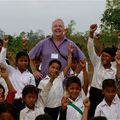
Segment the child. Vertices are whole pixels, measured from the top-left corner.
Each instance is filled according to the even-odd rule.
[[[89,97],[91,105],[90,107],[89,116],[90,117],[94,116],[95,109],[98,104],[102,101],[104,96],[103,97],[102,90],[102,83],[104,79],[115,79],[116,72],[116,68],[113,66],[113,62],[112,61],[114,60],[115,54],[116,51],[114,49],[110,48],[104,48],[102,51],[100,56],[98,56],[95,52],[94,44],[93,42],[94,32],[96,31],[97,27],[97,26],[98,25],[94,24],[90,26],[90,29],[88,42],[87,46],[88,48],[88,52],[89,56],[94,68],[93,78],[92,79],[90,91],[90,97]]]
[[[20,116],[20,120],[33,120],[39,115],[44,113],[44,112],[43,108],[36,105],[36,104],[38,97],[38,92],[39,92],[37,88],[33,85],[29,85],[25,86],[22,92],[23,101],[24,101],[26,106],[22,111],[21,109]]]
[[[79,61],[76,57],[72,57],[72,62],[70,71],[70,75],[74,75],[78,77],[81,81],[81,85],[83,89],[81,90],[83,91],[81,91],[84,96],[84,94],[87,95],[89,83],[88,75],[87,70],[87,65],[86,60]]]
[[[18,120],[18,116],[16,110],[16,109],[12,104],[4,103],[2,104],[0,104],[0,120]]]
[[[89,109],[90,103],[87,101],[86,100],[85,107],[84,109],[83,101],[81,95],[81,83],[78,77],[74,76],[70,77],[69,77],[66,84],[66,88],[67,96],[65,94],[65,97],[63,97],[61,102],[62,106],[62,108],[60,112],[60,115],[59,120],[86,120],[88,111]],[[85,110],[85,114],[87,115],[84,115],[83,111]],[[82,119],[82,115],[84,116]],[[70,104],[71,103],[73,104]]]
[[[5,102],[13,104],[11,103],[13,103],[16,91],[14,89],[9,79],[8,74],[6,70],[4,68],[0,67],[0,74],[4,79],[5,83],[6,82],[8,89],[7,97],[5,97],[5,90],[4,86],[0,84],[0,104],[4,103]]]
[[[102,102],[98,105],[95,111],[95,116],[104,116],[109,120],[120,120],[120,116],[119,111],[120,111],[120,107],[119,104],[120,106],[120,101],[117,95],[116,94],[116,87],[115,80],[111,79],[106,79],[103,81],[102,88],[102,92],[104,96],[104,98]]]
[[[45,78],[41,80],[39,86],[38,84],[38,88],[42,90],[45,85],[51,80],[53,81],[53,84],[45,101],[46,106],[45,107],[45,112],[49,114],[53,119],[53,120],[57,120],[58,112],[59,114],[59,109],[61,104],[61,100],[63,95],[63,80],[64,80],[71,65],[72,57],[73,46],[71,45],[69,45],[68,48],[68,64],[66,68],[65,68],[63,72],[59,73],[61,68],[61,62],[59,60],[55,59],[51,60],[48,67],[48,74]]]
[[[29,57],[27,53],[23,51],[18,52],[16,56],[16,66],[18,67],[12,67],[12,66],[7,64],[5,60],[6,56],[6,53],[7,49],[6,49],[8,44],[8,40],[4,40],[4,42],[2,50],[0,56],[0,62],[5,69],[6,69],[9,74],[9,78],[16,92],[15,97],[14,104],[17,108],[18,112],[19,111],[22,109],[23,109],[24,106],[22,102],[22,91],[24,87],[25,86],[30,84],[35,85],[35,79],[33,75],[27,70],[27,67],[29,63]]]

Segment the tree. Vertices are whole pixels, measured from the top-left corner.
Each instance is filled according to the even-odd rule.
[[[115,31],[119,31],[120,29],[120,0],[106,0],[106,9],[103,15],[103,18],[101,20],[102,24],[101,25],[102,30],[105,31],[111,32]]]

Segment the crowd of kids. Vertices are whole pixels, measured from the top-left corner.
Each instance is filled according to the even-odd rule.
[[[120,113],[119,115],[120,107],[120,50],[119,46],[115,48],[102,48],[98,54],[95,50],[94,39],[94,34],[97,29],[97,24],[90,25],[89,36],[87,45],[89,57],[94,68],[93,76],[91,84],[89,84],[88,67],[89,66],[86,60],[80,60],[73,54],[74,48],[74,44],[69,44],[67,50],[68,54],[66,67],[61,71],[62,65],[59,59],[51,59],[48,65],[47,75],[43,78],[39,79],[35,78],[33,74],[29,71],[30,65],[30,60],[26,49],[21,50],[17,53],[14,62],[7,62],[6,58],[7,56],[7,48],[9,41],[7,38],[0,40],[0,120],[89,120],[120,120]],[[37,71],[41,71],[40,64],[42,64],[42,58],[36,58],[36,62],[35,60]],[[24,38],[23,43],[23,47],[26,48],[26,42]]]

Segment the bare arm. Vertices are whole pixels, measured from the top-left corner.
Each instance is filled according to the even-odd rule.
[[[64,76],[66,76],[71,66],[72,62],[72,55],[73,49],[73,45],[69,45],[68,48],[68,58],[67,65],[64,70]]]

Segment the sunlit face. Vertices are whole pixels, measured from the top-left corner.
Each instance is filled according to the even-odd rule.
[[[69,95],[72,100],[74,100],[79,96],[81,89],[80,85],[76,83],[71,83],[67,89]]]
[[[113,60],[112,59],[111,55],[105,52],[102,52],[101,55],[101,60],[103,65],[104,65],[111,64],[109,63]]]
[[[0,120],[15,120],[13,116],[9,113],[7,112],[3,112],[5,113],[1,113],[0,116]]]
[[[34,93],[29,93],[22,99],[24,100],[27,107],[31,109],[34,109],[35,104],[37,100],[37,95]]]
[[[49,66],[48,70],[49,74],[49,76],[58,76],[59,72],[60,72],[60,68],[59,64],[55,63],[53,63]]]
[[[53,37],[62,37],[64,32],[64,24],[61,20],[57,20],[53,22],[52,27]]]
[[[108,87],[104,89],[103,92],[103,93],[105,97],[106,101],[111,102],[112,102],[112,101],[114,98],[116,94],[116,89],[113,87]]]
[[[28,65],[28,57],[27,56],[23,56],[19,58],[17,62],[17,65],[20,71],[25,71]]]

